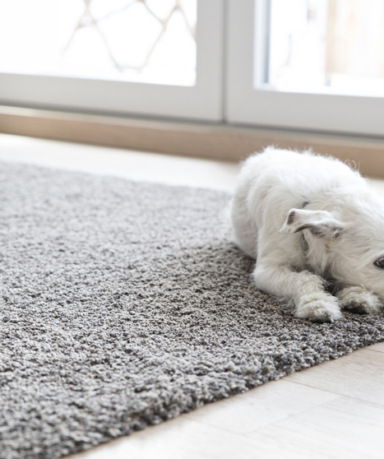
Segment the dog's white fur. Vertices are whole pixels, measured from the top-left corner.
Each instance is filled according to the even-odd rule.
[[[384,270],[373,263],[384,257],[384,204],[381,198],[371,190],[360,174],[336,159],[315,155],[309,152],[299,153],[270,147],[260,154],[253,155],[244,163],[232,203],[231,215],[237,245],[247,254],[257,260],[253,276],[258,288],[282,299],[294,300],[296,317],[322,322],[332,322],[342,317],[341,308],[363,313],[379,313],[384,295]],[[325,286],[332,281],[335,288],[333,292],[335,296],[325,291]]]

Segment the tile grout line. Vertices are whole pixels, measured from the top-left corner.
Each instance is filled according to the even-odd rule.
[[[249,432],[245,433],[236,432],[230,429],[222,427],[205,422],[202,420],[193,419],[195,421],[210,427],[218,428],[227,432],[234,433],[240,435],[244,435],[246,436],[256,431],[269,426],[277,422],[279,422],[288,418],[296,415],[311,409],[325,404],[331,401],[344,397],[344,396],[327,390],[310,387],[311,388],[323,392],[334,395],[332,399],[322,402],[316,404],[309,408],[305,408],[302,410],[294,414],[287,414],[280,418],[273,421],[269,422],[258,428]],[[283,381],[289,383],[296,384],[295,382],[289,381],[284,381],[284,377],[279,380],[269,381],[272,382],[276,382]],[[257,403],[248,403],[248,406],[251,406],[253,408],[257,408]],[[250,391],[242,393],[237,395],[247,395]],[[255,389],[264,385],[263,383],[261,386],[257,386]],[[211,404],[212,406],[215,402]]]
[[[353,400],[371,405],[384,410],[384,405],[364,400],[346,395],[342,395],[334,393],[336,396],[332,399],[327,401],[313,406],[314,407],[304,409],[294,414],[287,415],[283,418],[269,423],[252,431],[245,434],[245,436],[251,435],[266,427],[276,424],[287,419],[295,417],[313,409],[323,406],[340,399],[348,399]],[[309,387],[311,386],[306,386]],[[329,392],[332,393],[334,392]]]
[[[343,397],[359,401],[365,403],[377,406],[384,409],[384,401],[382,404],[377,402],[373,402],[359,398],[359,397],[349,395],[327,390],[314,386],[302,383],[296,381],[293,383],[303,386],[308,387],[313,389],[322,390],[339,396],[335,398]],[[294,382],[292,381],[291,381],[289,382]]]
[[[252,431],[245,434],[244,435],[246,436],[251,435],[266,427],[268,427],[272,425],[296,416],[304,413],[311,410],[327,404],[328,403],[342,398],[346,396],[327,391],[323,392],[328,392],[334,394],[335,396],[334,398],[327,401],[316,404],[309,408],[306,408],[294,414],[289,414],[280,419],[270,422]]]

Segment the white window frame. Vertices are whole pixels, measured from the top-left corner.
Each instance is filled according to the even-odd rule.
[[[227,27],[226,89],[225,120],[230,123],[271,127],[358,134],[378,136],[384,136],[384,98],[359,96],[286,92],[271,90],[266,86],[258,85],[257,90],[254,85],[255,77],[263,73],[263,51],[265,44],[265,0],[228,0]]]
[[[196,83],[194,87],[177,86],[77,78],[4,73],[0,73],[0,103],[7,105],[16,105],[99,112],[143,116],[143,115],[215,121],[221,121],[223,116],[222,98],[223,94],[223,72],[224,0],[198,0],[197,9],[197,28],[196,32],[197,50]]]

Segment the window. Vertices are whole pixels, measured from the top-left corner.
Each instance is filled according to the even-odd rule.
[[[279,0],[271,0],[268,6],[270,10],[268,47],[266,51],[269,55],[266,83],[273,89],[286,91],[360,95],[384,96],[384,27],[384,2],[380,0],[363,1],[359,0],[293,0],[289,1]]]
[[[32,104],[41,106],[139,114],[218,120],[222,118],[222,66],[223,0],[217,0],[64,0],[13,0],[0,5],[0,97],[5,103]]]
[[[231,123],[252,124],[276,127],[330,131],[384,136],[384,31],[384,2],[380,0],[229,0],[228,27],[229,40],[227,101],[226,117]]]
[[[305,130],[352,133],[379,136],[384,134],[384,0],[33,0],[13,0],[0,4],[0,102],[7,104],[130,115],[166,117]]]
[[[1,42],[8,44],[2,47],[0,66],[1,72],[13,72],[40,75],[61,76],[187,86],[194,86],[196,81],[196,42],[195,38],[197,6],[197,0],[164,1],[116,0],[103,1],[97,0],[34,0],[34,2],[16,0],[3,6],[3,23],[1,29]]]

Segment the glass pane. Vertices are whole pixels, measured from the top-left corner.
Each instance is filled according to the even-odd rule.
[[[196,73],[196,43],[195,39],[197,4],[197,0],[13,0],[0,2],[0,72],[77,77],[190,86],[195,85]]]
[[[384,0],[267,0],[267,5],[269,21],[267,59],[269,63],[265,82],[278,90],[320,92],[327,92],[343,94],[379,95],[384,97]]]

